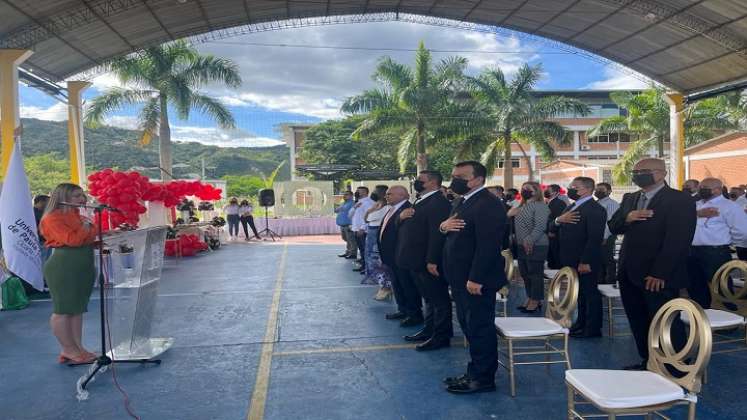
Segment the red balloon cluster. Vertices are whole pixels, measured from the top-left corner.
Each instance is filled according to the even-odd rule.
[[[88,177],[90,194],[97,198],[99,202],[121,210],[121,212],[110,212],[106,211],[102,213],[103,224],[102,228],[106,230],[112,227],[116,227],[122,224],[137,225],[139,220],[139,215],[145,213],[147,209],[143,204],[142,197],[142,191],[150,184],[148,179],[135,172],[116,172],[110,169],[106,169],[92,174]],[[111,220],[111,226],[108,225]]]
[[[198,252],[208,250],[208,245],[199,239],[197,235],[183,235],[178,238],[179,239],[166,241],[165,248],[165,256],[176,256],[178,247],[181,251],[181,256],[194,256]]]
[[[104,212],[102,229],[107,230],[125,223],[136,227],[139,220],[139,215],[146,212],[146,208],[143,204],[144,201],[162,201],[166,207],[172,207],[178,204],[183,197],[190,196],[197,196],[200,200],[211,201],[220,199],[222,190],[216,188],[209,184],[204,184],[198,181],[173,181],[165,184],[161,183],[151,183],[147,178],[134,171],[128,172],[115,171],[111,169],[105,169],[89,175],[89,191],[99,202],[118,209],[123,212]]]

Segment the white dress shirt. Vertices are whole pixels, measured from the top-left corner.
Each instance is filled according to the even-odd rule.
[[[354,208],[354,212],[353,212],[351,229],[354,231],[363,231],[367,230],[367,225],[365,219],[365,213],[376,203],[368,197],[365,197],[361,199],[356,203],[361,205]]]
[[[744,195],[742,195],[738,197],[734,202],[742,208],[742,209],[747,210],[747,197]]]
[[[706,208],[718,208],[719,215],[711,218],[699,217],[697,220],[697,224],[692,246],[720,246],[729,245],[733,243],[738,245],[747,243],[747,213],[735,203],[721,195],[717,195],[709,200],[699,200],[696,204],[696,209],[699,210]]]
[[[386,205],[381,208],[377,210],[371,211],[366,218],[368,227],[377,227],[381,226],[381,224],[385,216],[391,207],[392,206]]]
[[[619,209],[620,205],[617,201],[608,196],[596,202],[606,209],[607,217],[607,221],[609,221],[617,210]],[[611,233],[608,226],[605,224],[604,242],[611,236]]]

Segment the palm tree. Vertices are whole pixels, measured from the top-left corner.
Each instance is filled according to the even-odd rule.
[[[664,143],[670,139],[670,109],[664,98],[665,92],[659,88],[652,88],[636,94],[629,92],[614,92],[609,95],[614,103],[627,111],[627,115],[614,116],[605,119],[588,131],[587,136],[591,137],[609,133],[623,133],[629,135],[633,140],[613,170],[613,176],[616,182],[627,185],[630,181],[630,172],[637,161],[655,148],[658,158],[664,158]],[[733,97],[714,97],[688,105],[684,112],[686,145],[691,145],[708,139],[727,130],[738,128],[738,117],[729,113],[728,103]]]
[[[131,88],[112,88],[95,98],[86,112],[85,119],[88,126],[93,127],[101,125],[106,115],[125,106],[142,105],[138,118],[139,127],[143,132],[140,142],[146,146],[157,133],[159,140],[159,148],[161,175],[164,180],[170,179],[172,171],[171,132],[169,122],[169,106],[176,110],[178,117],[183,120],[188,119],[191,109],[196,109],[215,120],[221,128],[235,128],[235,122],[231,112],[217,100],[198,92],[199,88],[208,83],[219,82],[231,87],[241,86],[241,79],[236,65],[229,60],[208,55],[200,55],[196,49],[184,41],[177,41],[170,44],[148,48],[135,55],[115,59],[108,64],[108,69],[124,84],[130,84]]]
[[[449,103],[454,99],[459,82],[463,79],[463,72],[468,61],[461,57],[452,57],[442,60],[436,67],[432,66],[432,56],[421,41],[415,57],[415,67],[411,68],[386,57],[379,61],[373,77],[382,87],[365,91],[359,95],[347,99],[340,110],[353,115],[357,113],[368,114],[351,136],[355,139],[373,133],[379,133],[386,130],[399,132],[401,136],[398,154],[401,171],[405,170],[414,149],[416,156],[417,172],[428,169],[428,145],[437,129],[452,122],[444,113]]]
[[[476,102],[473,117],[466,119],[474,134],[467,137],[458,150],[457,156],[476,149],[483,149],[481,160],[491,174],[494,171],[499,161],[503,160],[503,180],[505,188],[513,188],[512,145],[517,144],[527,161],[530,172],[530,179],[534,178],[532,168],[523,145],[532,145],[538,150],[543,159],[548,161],[554,158],[554,145],[568,143],[569,139],[568,133],[564,127],[551,119],[567,113],[582,116],[589,113],[589,107],[578,100],[561,96],[552,96],[538,97],[532,93],[541,76],[542,70],[541,65],[531,66],[524,64],[511,81],[507,81],[503,72],[498,68],[485,70],[478,78],[468,78],[469,91]]]

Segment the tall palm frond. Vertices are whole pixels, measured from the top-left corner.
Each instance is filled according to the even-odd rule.
[[[618,164],[613,167],[613,178],[615,182],[624,185],[630,184],[631,180],[631,172],[636,163],[646,155],[655,145],[657,140],[655,136],[631,142],[629,146],[619,161]]]
[[[115,87],[106,91],[101,95],[94,98],[85,113],[85,121],[88,126],[94,128],[99,127],[103,122],[104,117],[115,110],[120,108],[125,105],[132,105],[146,101],[152,97],[155,93],[154,91],[117,88]]]

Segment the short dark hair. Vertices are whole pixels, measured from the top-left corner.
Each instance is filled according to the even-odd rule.
[[[596,184],[594,180],[595,179],[593,179],[589,177],[577,177],[573,179],[574,182],[577,181],[581,183],[584,187],[590,190],[594,190]]]
[[[596,185],[598,186],[604,186],[608,192],[611,192],[612,190],[612,185],[606,182],[601,182]]]
[[[505,190],[503,186],[502,186],[499,185],[494,187],[495,189],[502,193],[506,191]]]
[[[550,184],[548,187],[549,190],[553,193],[559,193],[561,189],[561,187],[557,184]]]
[[[443,181],[443,177],[440,172],[432,170],[424,170],[419,173],[427,176],[429,180],[436,181],[436,182],[439,186],[441,185]]]
[[[359,189],[364,190],[368,195],[369,191],[368,187],[364,186],[360,186],[356,188],[358,189],[357,190]]]
[[[374,192],[380,195],[380,196],[384,196],[388,190],[389,188],[389,186],[385,185],[381,184],[383,185],[379,185],[375,186]]]
[[[33,200],[33,204],[36,205],[42,202],[47,201],[51,198],[50,197],[49,195],[39,194],[41,195],[36,195]]]
[[[467,166],[470,166],[472,169],[474,177],[480,177],[487,178],[487,169],[484,165],[479,162],[475,161],[464,161],[456,164],[455,167],[459,168]]]

